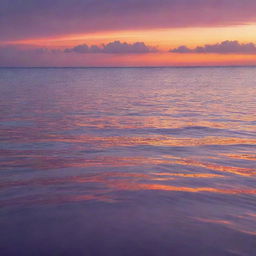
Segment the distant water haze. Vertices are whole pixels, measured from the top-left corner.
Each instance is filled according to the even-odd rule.
[[[256,68],[248,67],[203,67],[192,68],[0,68],[0,137],[1,141],[0,202],[0,255],[64,255],[170,256],[197,255],[218,256],[255,255],[256,246]]]

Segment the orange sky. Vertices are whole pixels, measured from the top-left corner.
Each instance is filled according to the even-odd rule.
[[[169,49],[185,44],[190,47],[194,47],[206,44],[212,44],[220,42],[224,40],[239,40],[239,42],[254,42],[256,37],[253,31],[256,31],[256,24],[245,25],[225,27],[197,28],[182,28],[166,29],[144,30],[134,30],[90,33],[88,34],[72,34],[55,37],[50,37],[31,39],[7,41],[2,44],[7,45],[21,45],[26,48],[43,47],[51,49],[62,49],[85,43],[89,45],[95,44],[98,45],[117,40],[130,43],[141,41],[148,45],[153,46],[158,48],[159,52],[155,53],[141,54],[131,54],[105,55],[99,54],[93,57],[89,55],[73,54],[67,57],[63,56],[57,56],[58,60],[52,60],[52,63],[57,66],[148,66],[167,66],[172,65],[176,66],[189,65],[256,65],[256,55],[244,54],[198,54],[193,53],[189,54],[168,53]],[[50,61],[50,56],[44,56],[43,60],[39,61],[39,65],[47,66]],[[88,56],[92,59],[88,60]],[[29,63],[24,64],[29,66]]]
[[[16,40],[4,42],[10,44],[24,44],[49,47],[62,47],[73,46],[84,43],[90,44],[98,44],[107,43],[111,41],[118,40],[128,42],[142,41],[150,45],[156,46],[163,50],[168,50],[172,47],[176,47],[180,45],[196,46],[198,45],[216,43],[226,40],[237,40],[241,42],[256,42],[256,24],[245,24],[245,25],[210,27],[175,28],[163,29],[132,30],[98,32],[83,34],[70,34],[59,36],[55,36],[40,38],[30,38],[23,40]]]

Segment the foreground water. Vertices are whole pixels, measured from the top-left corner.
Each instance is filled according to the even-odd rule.
[[[125,256],[214,255],[255,255],[256,245],[256,68],[156,68],[34,69],[13,69],[1,68],[0,73],[1,162],[0,179],[0,255],[112,255]]]

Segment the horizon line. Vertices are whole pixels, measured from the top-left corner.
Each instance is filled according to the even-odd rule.
[[[27,69],[31,68],[40,69],[60,69],[64,68],[77,69],[81,69],[104,68],[231,68],[256,67],[256,65],[208,65],[198,65],[192,66],[194,65],[188,66],[170,66],[166,65],[168,66],[62,66],[64,67],[60,66],[0,66],[0,69]]]

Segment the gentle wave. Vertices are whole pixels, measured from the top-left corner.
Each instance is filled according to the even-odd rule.
[[[251,248],[255,240],[256,222],[255,218],[256,206],[256,127],[255,116],[256,74],[254,68],[220,69],[209,68],[179,69],[101,69],[0,69],[0,140],[0,178],[2,231],[0,231],[0,242],[21,244],[21,230],[30,239],[25,242],[33,249],[32,241],[40,247],[41,238],[49,241],[53,231],[58,244],[72,244],[73,248],[95,248],[114,237],[121,245],[130,241],[149,245],[160,251],[164,247],[169,252],[176,252],[186,244],[193,255],[206,255],[214,246],[215,240],[218,247],[213,255],[252,255]],[[37,235],[31,235],[36,230],[41,230]],[[75,239],[70,241],[70,237],[70,232]],[[199,240],[205,250],[198,245]]]

